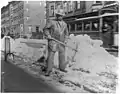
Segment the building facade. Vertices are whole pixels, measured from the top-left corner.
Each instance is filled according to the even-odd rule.
[[[94,12],[99,10],[104,7],[107,7],[112,8],[110,7],[117,5],[115,4],[119,2],[116,1],[48,1],[48,4],[49,2],[47,9],[48,7],[47,12],[49,16],[49,18],[54,19],[55,15],[55,11],[58,7],[59,4],[60,6],[60,8],[64,10],[65,14],[66,14],[65,17],[71,17],[69,16],[79,15],[83,13]],[[116,6],[117,8],[119,7],[117,6]]]
[[[24,2],[22,1],[14,1],[9,3],[10,17],[10,32],[9,30],[10,33],[15,35],[17,37],[21,36],[20,35],[21,33],[22,35],[23,31],[21,27],[23,27],[20,25],[24,23]]]
[[[13,34],[17,37],[23,36],[28,34],[34,32],[42,31],[42,29],[45,25],[46,17],[46,2],[42,1],[13,1],[9,2],[9,4],[1,9],[2,13],[1,11],[1,27],[2,25],[1,29],[4,33],[4,35],[6,31],[6,35],[9,31],[9,33]]]
[[[63,9],[65,14],[67,15],[65,16],[71,16],[75,14],[76,13],[82,13],[86,12],[86,6],[87,8],[86,3],[88,2],[84,1],[48,1],[49,5],[48,3],[49,8],[48,6],[49,10],[48,8],[47,13],[49,13],[49,17],[52,18],[56,17],[55,16],[55,11],[58,7],[59,8]],[[91,6],[90,3],[89,5]]]
[[[5,33],[6,31],[6,35],[9,32],[17,36],[28,34],[32,32],[35,32],[42,31],[43,27],[44,27],[47,19],[55,19],[55,11],[60,8],[64,10],[65,14],[64,19],[66,21],[71,21],[77,18],[80,18],[85,16],[94,15],[98,15],[97,13],[98,10],[107,8],[112,9],[118,11],[118,6],[116,6],[117,1],[45,1],[11,1],[7,6],[2,8],[1,11],[1,29],[2,33]],[[71,26],[69,26],[69,30],[73,28],[73,30],[75,30],[74,28],[81,27],[78,25],[79,26],[71,24]]]
[[[24,19],[25,17],[24,24],[24,31],[25,29],[26,33],[37,32],[42,31],[43,27],[45,26],[46,16],[46,7],[45,9],[46,5],[46,2],[42,1],[27,1],[29,2],[25,1],[24,4]]]
[[[8,5],[7,7],[3,7],[1,10],[1,33],[4,34],[4,33],[9,31],[10,29],[10,15],[9,17],[10,14]]]

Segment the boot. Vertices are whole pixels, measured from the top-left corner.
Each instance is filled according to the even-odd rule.
[[[67,70],[63,69],[61,69],[59,70],[65,73],[67,73]]]
[[[50,76],[50,75],[52,71],[47,71],[45,74],[45,76]]]
[[[64,68],[60,68],[60,71],[67,73],[67,70],[65,70],[66,67],[69,62],[68,60],[64,65]]]

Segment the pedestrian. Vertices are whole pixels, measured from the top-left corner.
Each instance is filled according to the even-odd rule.
[[[48,40],[48,54],[47,65],[46,76],[49,76],[52,71],[54,60],[54,56],[56,51],[58,51],[59,57],[59,67],[60,71],[67,72],[65,69],[67,64],[67,62],[65,60],[65,46],[63,46],[63,45],[56,42],[51,39],[52,38],[53,38],[62,42],[66,43],[69,35],[67,27],[67,25],[63,20],[64,13],[62,9],[59,10],[58,9],[55,13],[55,17],[56,16],[55,20],[50,20],[50,18],[46,24],[45,28],[43,29],[45,37],[46,36]]]
[[[111,47],[113,43],[113,25],[110,23],[106,22],[104,23],[103,32],[103,42],[105,47]]]

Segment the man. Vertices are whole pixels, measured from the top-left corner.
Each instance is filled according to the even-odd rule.
[[[56,19],[54,20],[49,20],[46,24],[45,28],[43,29],[44,33],[44,34],[48,39],[48,52],[47,67],[46,76],[49,76],[52,71],[52,69],[54,61],[54,56],[56,51],[58,51],[59,55],[59,69],[64,72],[68,72],[65,70],[65,68],[67,64],[67,62],[65,62],[65,46],[63,46],[63,45],[56,42],[51,39],[52,38],[53,38],[60,41],[65,43],[67,41],[69,33],[68,34],[67,24],[63,21],[62,17],[63,19],[64,14],[62,9],[55,12],[56,16]]]
[[[113,43],[113,27],[111,23],[110,22],[108,23],[109,22],[104,22],[103,31],[103,45],[106,47],[111,47],[111,46]]]

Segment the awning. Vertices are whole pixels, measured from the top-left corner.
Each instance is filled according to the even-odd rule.
[[[99,12],[100,11],[96,11],[94,12],[90,12],[84,13],[80,14],[82,13],[71,15],[73,16],[67,16],[62,19],[76,18],[91,17],[92,16],[98,16]]]
[[[103,17],[118,16],[119,16],[119,13],[108,13],[98,16],[87,17],[81,18],[74,20],[75,23],[77,21],[88,20],[93,19],[97,19]],[[71,22],[74,22],[73,21],[68,21]]]
[[[103,8],[100,10],[100,14],[109,13],[116,13],[118,11],[112,8]]]

